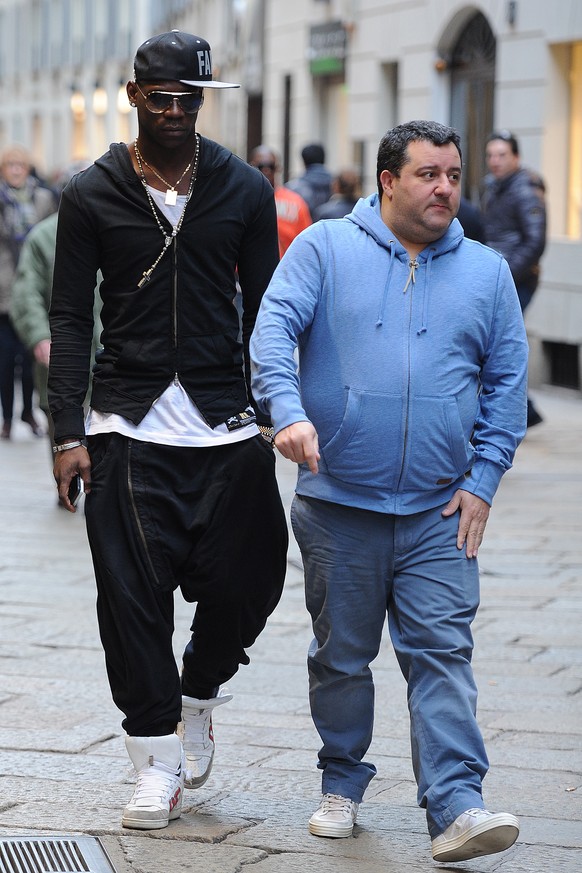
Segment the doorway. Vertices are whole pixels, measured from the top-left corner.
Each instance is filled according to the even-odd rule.
[[[464,163],[463,182],[463,195],[478,205],[481,182],[486,172],[485,147],[487,137],[493,129],[496,44],[493,32],[485,16],[479,12],[472,16],[460,32],[450,56],[451,82],[451,125],[458,130],[461,136]]]

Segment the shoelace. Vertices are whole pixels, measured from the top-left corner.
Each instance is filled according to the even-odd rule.
[[[322,799],[322,811],[324,814],[332,812],[341,812],[350,815],[352,810],[352,801],[348,798],[333,794],[326,794]]]
[[[183,746],[185,751],[191,751],[195,747],[199,748],[201,745],[206,748],[210,743],[209,738],[212,710],[200,710],[197,715],[189,714],[184,721],[184,727]]]
[[[155,765],[151,765],[146,769],[141,770],[137,775],[137,782],[134,794],[134,801],[152,799],[159,800],[161,795],[174,790],[176,780],[179,776],[180,770],[175,771],[161,763],[156,763]]]

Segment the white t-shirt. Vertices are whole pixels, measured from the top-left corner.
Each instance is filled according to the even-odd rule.
[[[104,413],[90,408],[86,422],[86,433],[90,435],[115,432],[143,441],[166,445],[186,447],[202,447],[237,442],[256,435],[260,432],[254,421],[254,412],[250,406],[245,412],[249,414],[249,423],[230,431],[225,423],[213,428],[209,426],[177,378],[176,377],[155,402],[139,425],[135,425],[125,418],[115,413]],[[165,193],[148,186],[149,194],[174,227],[178,223],[186,202],[186,195],[179,195],[175,206],[165,205]]]

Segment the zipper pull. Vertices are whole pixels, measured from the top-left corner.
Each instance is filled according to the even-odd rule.
[[[405,294],[410,284],[415,284],[415,271],[419,265],[416,259],[409,260],[409,268],[410,272],[405,286],[402,292]]]

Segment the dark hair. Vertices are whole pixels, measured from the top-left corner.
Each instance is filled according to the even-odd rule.
[[[266,159],[268,158],[276,164],[280,163],[278,154],[275,150],[264,144],[261,144],[252,149],[249,160],[253,161],[261,158]]]
[[[514,156],[519,155],[519,148],[517,138],[508,130],[504,129],[502,130],[492,132],[488,137],[486,143],[487,144],[494,140],[501,140],[508,143]]]
[[[323,146],[319,143],[307,144],[302,150],[301,155],[306,167],[313,164],[325,164],[325,154]]]
[[[357,194],[359,190],[360,184],[359,176],[356,170],[349,168],[344,168],[338,172],[334,179],[335,184],[337,188],[338,193],[345,197],[352,199],[357,198]]]
[[[402,168],[410,159],[407,149],[410,142],[427,141],[438,146],[442,146],[452,143],[457,149],[462,161],[462,156],[460,136],[455,129],[433,121],[415,120],[400,125],[388,131],[380,141],[377,158],[377,181],[379,197],[382,197],[383,190],[379,175],[386,170],[399,177]]]

